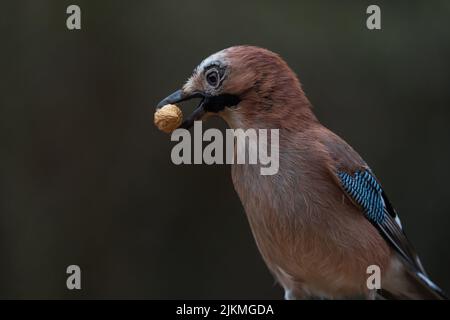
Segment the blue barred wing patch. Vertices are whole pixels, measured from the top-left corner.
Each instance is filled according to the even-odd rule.
[[[385,217],[384,214],[384,203],[382,195],[382,189],[380,185],[369,171],[358,171],[351,175],[345,172],[337,172],[344,189],[348,194],[357,204],[361,206],[367,218],[371,221],[377,223],[382,223]]]

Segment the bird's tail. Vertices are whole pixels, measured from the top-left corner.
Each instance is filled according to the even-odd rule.
[[[422,273],[423,272],[407,272],[406,277],[410,284],[410,290],[408,293],[410,294],[409,299],[424,299],[431,300],[429,299],[438,300],[447,300],[448,298],[442,290],[442,289],[437,286],[434,282],[430,280],[427,275]]]
[[[403,300],[407,299],[420,300],[448,300],[448,298],[444,292],[422,271],[415,270],[415,268],[404,265],[404,267],[398,275],[396,281],[391,282],[381,293],[384,298],[391,299],[399,299]]]

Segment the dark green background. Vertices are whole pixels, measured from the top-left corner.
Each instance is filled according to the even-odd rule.
[[[281,54],[298,74],[319,118],[358,150],[375,171],[400,214],[405,228],[433,279],[445,289],[450,291],[450,171],[448,167],[450,160],[450,2],[446,0],[417,2],[377,1],[382,10],[382,31],[370,31],[365,28],[366,7],[373,2],[359,1],[170,1],[21,1],[2,1],[0,15],[1,40],[0,53],[0,298],[281,298],[283,294],[266,269],[257,251],[245,215],[232,185],[228,166],[175,166],[170,162],[171,139],[153,126],[153,107],[162,98],[182,85],[197,64],[209,54],[234,44],[251,44],[266,47]],[[72,263],[82,267],[82,291],[67,291],[65,269]],[[82,31],[66,30],[66,6],[77,3],[82,8]],[[222,121],[214,120],[207,125],[224,128]]]

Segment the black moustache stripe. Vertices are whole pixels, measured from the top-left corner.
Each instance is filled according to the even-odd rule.
[[[237,105],[241,101],[239,97],[235,95],[229,94],[220,94],[222,95],[214,96],[209,96],[205,98],[204,103],[204,107],[206,111],[213,112],[218,112],[222,110],[226,107],[232,107]]]

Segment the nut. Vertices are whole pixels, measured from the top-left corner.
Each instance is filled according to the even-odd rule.
[[[158,129],[166,133],[170,133],[172,132],[181,125],[183,116],[182,115],[182,111],[176,105],[168,104],[157,110],[154,115],[154,122]]]

